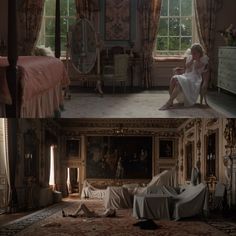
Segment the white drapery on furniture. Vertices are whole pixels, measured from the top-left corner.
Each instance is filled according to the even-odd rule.
[[[165,219],[170,220],[170,202],[171,198],[169,195],[165,194],[151,194],[149,195],[135,195],[134,199],[133,210],[133,216],[137,218],[154,219]]]

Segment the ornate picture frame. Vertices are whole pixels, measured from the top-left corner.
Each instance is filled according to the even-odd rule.
[[[81,158],[81,150],[80,146],[81,140],[78,138],[67,138],[65,144],[66,142],[65,151],[67,160],[68,159],[73,159],[71,158],[76,159],[74,158],[79,159]]]
[[[150,179],[152,176],[152,168],[153,164],[152,157],[153,149],[152,141],[152,136],[141,136],[143,137],[135,136],[88,136],[87,139],[86,171],[86,178],[91,179]]]
[[[174,157],[174,140],[170,139],[160,139],[159,142],[159,159],[173,159]]]

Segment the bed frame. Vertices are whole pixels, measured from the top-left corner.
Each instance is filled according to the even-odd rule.
[[[7,76],[7,80],[9,89],[12,99],[12,105],[6,105],[6,116],[9,118],[20,118],[20,107],[21,103],[20,98],[21,96],[20,91],[20,84],[17,78],[18,70],[17,71],[18,51],[18,47],[17,38],[18,34],[17,29],[17,0],[9,0],[8,3],[8,59],[9,65],[6,72]],[[61,48],[60,43],[61,45],[60,34],[60,0],[56,0],[56,6],[55,19],[56,17],[55,26],[55,57],[60,59],[61,53]]]

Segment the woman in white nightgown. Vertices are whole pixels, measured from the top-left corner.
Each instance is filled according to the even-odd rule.
[[[159,109],[162,110],[166,110],[172,107],[175,99],[181,103],[184,103],[185,107],[193,106],[197,101],[200,91],[202,80],[202,75],[205,71],[206,73],[209,58],[204,53],[202,46],[199,44],[194,44],[191,48],[191,54],[187,56],[186,62],[185,69],[177,68],[176,73],[171,79],[170,88],[169,93],[170,91],[170,98],[164,106]]]

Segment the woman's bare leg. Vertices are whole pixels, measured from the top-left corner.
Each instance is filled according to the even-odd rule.
[[[170,96],[171,95],[176,85],[177,81],[178,80],[174,77],[172,77],[170,82],[169,91]]]
[[[178,82],[179,81],[175,81],[175,85],[172,91],[169,99],[165,105],[158,110],[166,110],[170,108],[173,104],[174,100],[178,95],[180,92],[180,86]]]
[[[94,217],[95,215],[95,213],[89,210],[87,206],[86,205],[82,203],[78,208],[74,214],[66,214],[62,209],[62,213],[63,217],[74,217],[74,218],[80,215],[78,214],[81,212],[83,212],[84,213],[86,217]]]

